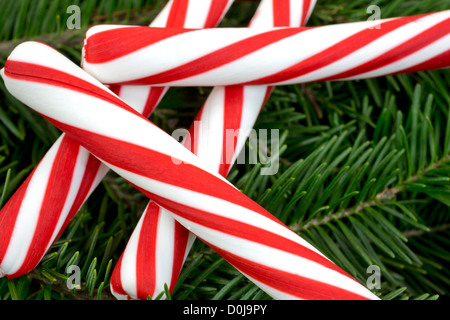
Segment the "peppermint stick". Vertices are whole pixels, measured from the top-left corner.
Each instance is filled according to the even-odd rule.
[[[121,257],[115,267],[111,279],[111,291],[118,299],[145,299],[149,296],[154,297],[164,291],[164,283],[168,286],[169,292],[173,291],[181,269],[195,239],[194,235],[178,223],[167,210],[157,205],[151,201],[141,217]],[[265,86],[236,86],[232,87],[214,87],[184,139],[183,145],[207,162],[211,169],[226,177],[232,164],[242,148],[266,100],[273,89]],[[263,0],[258,7],[250,24],[253,28],[294,26],[303,25],[314,7],[316,1],[280,0]],[[237,136],[230,140],[226,130],[230,130]]]
[[[0,229],[2,233],[0,240],[0,276],[5,275],[9,278],[15,278],[23,275],[35,268],[54,242],[62,233],[83,204],[109,171],[108,167],[102,164],[84,148],[70,138],[63,134],[49,150],[33,171],[0,211]],[[214,0],[202,1],[170,0],[151,24],[152,27],[212,27],[217,24],[231,4],[232,0]],[[114,86],[114,92],[119,93],[133,108],[147,117],[151,114],[168,89],[163,87],[135,86]]]
[[[147,28],[120,26],[97,26],[88,30],[84,48],[83,68],[105,84],[119,83],[182,86],[259,85],[281,85],[330,80],[344,80],[370,78],[392,74],[450,67],[450,10],[439,12],[396,18],[340,24],[318,27],[261,29],[257,28],[222,28],[198,30],[170,28],[162,30]]]
[[[99,82],[55,50],[36,42],[25,42],[15,48],[7,60],[1,73],[8,91],[15,97],[35,110],[96,156],[101,161],[159,205],[169,210],[177,221],[211,247],[247,277],[275,299],[378,299],[375,295],[337,266],[311,245],[256,203],[247,197],[220,175],[210,170],[207,164],[166,133],[130,107]]]

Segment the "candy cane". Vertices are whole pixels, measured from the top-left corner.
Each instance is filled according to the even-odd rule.
[[[162,30],[147,28],[120,26],[97,26],[88,30],[85,42],[83,63],[85,70],[105,84],[117,83],[183,86],[210,86],[243,84],[260,85],[280,85],[329,80],[358,79],[397,73],[450,67],[450,10],[439,12],[406,17],[350,23],[310,28],[278,28],[274,29],[246,28],[222,28],[197,30],[170,28]]]
[[[111,291],[118,299],[145,299],[149,296],[154,297],[163,292],[165,283],[169,286],[169,293],[173,291],[184,261],[196,237],[179,224],[166,209],[160,207],[151,201],[141,217],[122,255],[114,268],[111,279]],[[233,87],[214,87],[191,127],[188,135],[183,142],[184,146],[188,148],[207,162],[211,169],[226,177],[232,164],[243,146],[253,126],[260,111],[272,89],[265,86],[237,86]],[[316,1],[280,0],[263,0],[258,7],[253,18],[250,23],[251,27],[261,27],[274,26],[279,27],[304,25],[314,6]],[[236,138],[236,145],[227,145],[227,130],[231,130],[239,135]]]
[[[208,165],[166,133],[130,107],[99,82],[52,48],[35,42],[24,42],[14,49],[1,72],[7,89],[15,97],[42,115],[73,139],[82,145],[105,164],[158,204],[171,211],[175,219],[218,253],[275,299],[378,299],[370,291],[338,267],[311,245],[260,206],[243,194],[220,175],[209,170]]]
[[[63,134],[40,161],[38,165],[5,205],[0,212],[0,276],[5,275],[9,278],[15,278],[23,275],[35,268],[49,248],[65,229],[69,223],[92,192],[98,185],[109,170],[106,166],[102,164],[84,148],[70,138]],[[170,0],[152,23],[151,27],[214,27],[231,5],[232,0],[214,0],[202,1]],[[114,91],[120,94],[137,111],[148,117],[162,98],[167,89],[163,87],[135,86],[115,87]]]

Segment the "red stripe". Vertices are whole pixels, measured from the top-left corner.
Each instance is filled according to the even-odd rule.
[[[16,221],[22,202],[26,194],[28,186],[36,170],[33,171],[27,178],[4,206],[0,212],[0,264],[2,263],[9,246],[12,234],[13,233]],[[8,275],[7,276],[9,278],[13,278]]]
[[[160,28],[138,27],[125,27],[123,28],[109,30],[97,33],[91,36],[86,39],[84,60],[88,63],[94,64],[107,62],[119,58],[150,45],[176,35],[191,31],[192,30],[177,28]]]
[[[162,98],[162,97],[165,92],[165,88],[163,87],[148,87],[148,89],[147,98],[143,109],[142,114],[145,117],[149,117],[157,106],[157,105]],[[116,95],[120,97],[120,95],[122,87],[121,85],[109,85],[109,90],[116,94]]]
[[[92,96],[113,104],[118,107],[122,108],[142,117],[141,115],[116,96],[110,93],[106,87],[104,89],[72,75],[68,73],[39,65],[11,60],[7,60],[5,66],[5,75],[12,78],[20,80],[29,81],[47,84],[58,87],[62,87],[68,89]]]
[[[120,96],[121,91],[122,87],[123,86],[117,85],[112,84],[114,85],[108,85],[109,90],[118,96]]]
[[[121,269],[123,257],[123,253],[117,262],[116,266],[115,266],[110,279],[110,283],[115,292],[121,295],[125,295],[128,296],[128,295],[125,291],[122,285],[121,276]]]
[[[101,164],[101,162],[91,154],[89,154],[84,173],[82,179],[82,181],[77,191],[77,194],[73,202],[72,206],[64,223],[56,239],[57,239],[66,228],[86,200],[92,190],[94,182]],[[67,139],[71,139],[68,136]]]
[[[170,9],[168,19],[166,23],[166,27],[169,28],[173,27],[182,28],[184,25],[186,17],[189,0],[174,0]]]
[[[243,86],[226,86],[224,89],[224,111],[223,134],[222,160],[219,169],[219,174],[226,177],[232,164],[233,157],[236,151],[236,146],[238,138],[238,131],[241,127],[241,123],[244,94],[244,90]],[[226,132],[237,133],[232,135],[231,135]],[[229,140],[233,137],[232,141]]]
[[[183,146],[187,148],[188,150],[197,155],[198,153],[198,148],[199,142],[198,140],[201,133],[200,130],[201,130],[202,114],[203,116],[204,105],[197,114],[195,118],[188,131],[188,135],[185,136],[183,142]],[[188,139],[190,140],[185,140]]]
[[[267,87],[266,92],[264,99],[263,105],[267,102],[270,97],[271,93],[272,94],[274,87]]]
[[[210,7],[207,18],[204,25],[204,28],[211,28],[217,26],[222,16],[223,15],[228,3],[228,0],[213,0]]]
[[[405,42],[369,61],[363,64],[341,73],[335,75],[331,77],[327,77],[326,80],[341,79],[368,72],[378,69],[395,62],[403,59],[427,46],[450,33],[450,18],[449,18],[424,31]],[[449,66],[450,60],[441,59],[437,65],[433,65],[433,68],[441,68]],[[423,64],[409,68],[409,72],[421,70],[416,67],[423,68]],[[426,65],[424,66],[428,67],[430,66]]]
[[[45,193],[39,213],[39,216],[33,237],[29,247],[23,264],[16,274],[10,276],[17,277],[24,274],[35,268],[45,253],[57,224],[69,192],[70,186],[77,157],[80,148],[79,144],[65,136],[64,136],[57,152],[47,184]]]
[[[272,75],[251,81],[247,84],[257,84],[276,83],[301,76],[319,69],[335,62],[358,50],[386,34],[404,25],[423,17],[423,15],[414,16],[394,19],[381,23],[381,29],[365,29],[345,39],[323,51],[304,60],[286,69]]]
[[[273,15],[274,27],[287,27],[291,26],[290,19],[290,0],[272,0],[273,11]]]
[[[169,287],[169,292],[173,292],[173,291],[178,280],[178,278],[184,263],[184,258],[186,254],[187,244],[189,237],[190,232],[179,223],[180,222],[175,221],[174,224],[175,229],[174,236],[174,248],[173,255],[174,253],[173,261],[172,274],[171,281]]]
[[[198,75],[227,64],[271,44],[280,40],[304,31],[307,29],[293,28],[284,28],[282,29],[268,31],[248,38],[217,50],[200,58],[196,59],[178,67],[153,75],[139,79],[124,82],[121,84],[146,84],[148,85],[161,84]],[[151,28],[145,28],[151,33]],[[116,38],[118,42],[121,40]]]
[[[300,25],[306,25],[306,24],[308,17],[309,9],[310,11],[311,1],[309,0],[304,0],[303,2],[302,15],[300,23]]]
[[[157,106],[163,95],[165,91],[165,87],[150,87],[150,91],[149,91],[144,109],[142,113],[145,118],[146,116],[146,118],[150,116]]]
[[[410,68],[404,69],[397,72],[394,74],[402,73],[415,72],[423,70],[427,70],[438,69],[449,66],[450,56],[450,50],[447,50],[439,55]]]
[[[329,284],[286,272],[253,262],[238,256],[212,245],[205,241],[207,244],[234,266],[252,278],[271,287],[293,296],[303,299],[310,300],[369,300],[368,298]]]
[[[136,273],[137,295],[139,299],[146,300],[149,295],[152,296],[155,290],[156,276],[156,268],[155,264],[156,260],[157,232],[158,231],[159,207],[154,202],[150,202],[147,207],[139,236],[139,239],[137,247],[136,264]]]

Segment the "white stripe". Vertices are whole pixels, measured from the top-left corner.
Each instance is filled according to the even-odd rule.
[[[133,299],[137,299],[137,279],[136,281],[137,264],[136,260],[139,241],[139,239],[144,219],[143,216],[138,222],[132,234],[127,243],[126,249],[124,250],[122,258],[122,262],[120,266],[120,280],[123,290]],[[147,210],[142,214],[145,215]]]
[[[303,3],[308,0],[301,1],[295,0],[290,0],[289,2],[290,18],[289,25],[292,27],[300,27],[303,13]]]
[[[120,98],[126,102],[130,106],[135,110],[141,114],[142,114],[145,108],[148,97],[151,90],[151,86],[144,86],[121,86],[119,94]]]
[[[204,105],[200,121],[195,127],[199,131],[194,133],[197,143],[197,150],[193,150],[199,158],[203,160],[208,167],[213,172],[218,172],[222,161],[222,157],[224,120],[224,88],[215,87],[213,90],[215,94],[210,94],[207,99]]]
[[[166,282],[169,288],[171,285],[170,281],[173,273],[174,250],[175,244],[174,240],[175,230],[175,221],[166,209],[159,207],[158,214],[157,236],[156,240],[155,263],[156,270],[155,279],[155,289],[153,295],[154,298],[159,294],[164,291],[164,285]]]
[[[308,20],[312,14],[314,10],[316,4],[316,0],[311,0],[310,3],[310,5],[308,13],[306,19]],[[306,20],[304,23],[306,24]]]
[[[151,24],[149,25],[152,27],[165,27],[167,24],[168,18],[174,1],[172,0],[170,0],[158,14],[153,20]]]
[[[92,182],[91,187],[87,195],[88,198],[90,194],[91,194],[102,181],[103,179],[109,171],[110,170],[109,167],[108,167],[102,163],[100,163],[100,165],[98,169],[95,177]]]
[[[236,145],[236,151],[235,151],[232,163],[234,163],[244,148],[245,144],[251,133],[253,129],[255,123],[260,113],[260,110],[263,105],[264,100],[267,88],[266,86],[244,86],[243,107],[242,109],[241,122],[238,139]]]
[[[86,149],[79,147],[78,155],[77,156],[74,169],[72,173],[72,178],[70,182],[70,186],[66,197],[64,201],[64,205],[60,213],[58,221],[54,228],[52,236],[45,251],[47,251],[53,243],[67,218],[68,215],[80,190],[80,186],[83,181],[84,174],[86,170],[87,161],[89,157],[90,153]]]
[[[271,0],[267,1],[261,1],[256,11],[254,16],[251,21],[249,25],[249,27],[254,28],[266,28],[270,27],[274,25],[273,6],[273,2],[274,1]]]
[[[189,1],[188,4],[186,16],[184,26],[186,28],[204,28],[208,15],[211,4],[211,1],[200,1]]]

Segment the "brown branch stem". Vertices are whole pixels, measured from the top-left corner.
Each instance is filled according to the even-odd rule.
[[[290,226],[293,231],[298,232],[309,229],[314,226],[319,226],[327,223],[335,219],[339,220],[352,215],[363,210],[364,208],[371,207],[380,203],[387,200],[391,200],[395,198],[397,194],[406,188],[407,184],[418,180],[428,172],[439,167],[443,163],[450,161],[450,155],[447,156],[434,163],[434,164],[422,170],[408,179],[404,181],[399,185],[391,188],[387,188],[375,196],[375,198],[369,201],[363,202],[359,204],[355,207],[346,209],[336,213],[328,215],[322,218],[318,218],[310,220],[305,225],[297,224]]]

